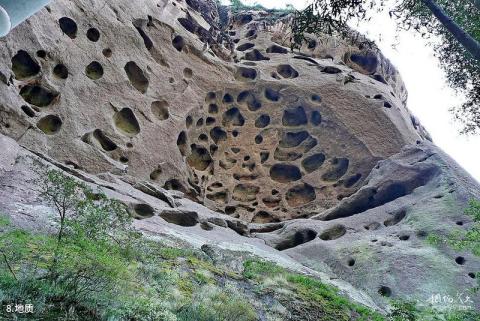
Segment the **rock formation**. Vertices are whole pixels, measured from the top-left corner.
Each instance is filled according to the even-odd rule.
[[[20,226],[48,226],[48,207],[38,202],[31,188],[32,160],[41,160],[101,189],[128,205],[138,220],[135,224],[145,233],[174,236],[198,247],[211,243],[223,249],[249,251],[291,267],[321,274],[357,300],[372,307],[385,307],[387,297],[426,300],[434,293],[453,294],[476,284],[471,273],[480,271],[480,262],[469,254],[431,247],[425,240],[430,233],[447,234],[453,227],[468,226],[469,220],[462,213],[470,198],[480,198],[480,187],[455,162],[434,146],[427,132],[407,108],[407,94],[399,73],[382,54],[332,38],[311,36],[301,49],[291,52],[287,16],[259,11],[231,13],[208,0],[166,1],[77,1],[57,0],[0,41],[0,145],[0,211],[10,215]]]

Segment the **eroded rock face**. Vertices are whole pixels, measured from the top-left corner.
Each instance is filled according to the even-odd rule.
[[[28,160],[35,154],[50,164],[106,191],[129,206],[140,230],[163,236],[170,233],[198,246],[213,240],[234,248],[246,242],[265,257],[268,251],[281,258],[289,257],[312,269],[346,280],[371,296],[362,303],[385,305],[384,296],[409,298],[413,287],[421,300],[429,288],[443,292],[468,286],[474,281],[465,278],[480,269],[477,259],[449,250],[432,250],[424,240],[428,233],[447,233],[452,222],[467,222],[460,214],[470,198],[479,197],[479,186],[431,144],[428,133],[406,107],[407,92],[399,74],[386,58],[363,48],[348,46],[337,39],[310,37],[299,51],[291,52],[286,17],[269,18],[266,12],[244,12],[234,15],[210,0],[167,1],[77,1],[57,0],[0,41],[0,133],[17,141],[0,156],[0,210],[13,216],[40,205],[23,196],[31,187],[25,179],[31,171]],[[17,221],[20,225],[39,224],[23,217]],[[443,272],[445,282],[437,283],[436,272]],[[402,260],[412,269],[406,270],[398,262]],[[11,182],[23,181],[18,188]],[[13,173],[6,169],[16,164]],[[430,268],[436,271],[426,278]],[[380,267],[372,269],[372,261]],[[416,273],[421,276],[408,281]]]
[[[247,12],[226,19],[213,1],[162,1],[157,5],[147,2],[108,4],[107,10],[95,10],[101,2],[81,3],[75,9],[66,1],[57,1],[1,41],[6,49],[0,57],[1,70],[10,81],[1,84],[0,107],[1,133],[19,139],[22,145],[66,163],[73,163],[91,173],[122,172],[137,180],[150,179],[162,186],[179,189],[212,208],[249,222],[272,222],[309,216],[333,206],[359,188],[377,162],[399,151],[403,145],[427,138],[418,122],[413,122],[402,98],[406,94],[397,71],[380,55],[362,54],[345,45],[335,48],[311,42],[303,55],[290,51],[282,20],[266,28],[264,12]],[[38,35],[36,39],[20,41],[29,32]]]

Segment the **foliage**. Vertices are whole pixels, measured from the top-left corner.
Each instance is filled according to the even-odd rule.
[[[310,311],[318,314],[318,320],[350,320],[352,314],[358,315],[358,320],[370,320],[375,321],[388,320],[383,316],[365,307],[353,303],[339,294],[337,289],[311,277],[290,272],[270,262],[259,260],[248,260],[244,262],[244,276],[256,282],[267,291],[274,291],[278,288],[282,289],[276,294],[281,300],[285,300],[290,303],[295,302],[296,308],[302,311]],[[289,291],[288,296],[284,292]]]
[[[204,286],[201,291],[198,291],[191,301],[180,309],[178,316],[178,321],[188,321],[192,320],[201,321],[250,321],[257,320],[257,315],[250,303],[236,293],[236,289],[227,287],[224,291],[212,286]]]

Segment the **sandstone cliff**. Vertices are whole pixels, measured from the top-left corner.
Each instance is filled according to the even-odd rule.
[[[210,1],[146,1],[57,0],[0,41],[0,212],[8,214],[18,226],[49,229],[48,207],[40,202],[31,185],[33,159],[40,160],[103,190],[128,205],[137,219],[136,226],[146,233],[183,240],[197,248],[212,246],[219,252],[246,251],[277,262],[286,267],[318,276],[337,286],[355,300],[375,308],[385,308],[388,297],[425,301],[433,294],[452,294],[473,287],[477,282],[470,276],[480,270],[480,262],[470,254],[430,246],[425,240],[430,233],[444,235],[457,226],[468,227],[469,219],[462,213],[469,200],[480,197],[480,186],[433,144],[427,132],[407,108],[407,94],[400,76],[384,55],[331,38],[311,36],[300,50],[290,51],[288,16],[258,11],[231,13]],[[478,296],[474,304],[480,306]]]

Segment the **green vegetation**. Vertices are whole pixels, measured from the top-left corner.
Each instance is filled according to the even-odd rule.
[[[459,251],[469,251],[476,256],[480,256],[480,201],[476,200],[471,200],[468,207],[465,210],[465,214],[472,218],[473,222],[469,228],[465,230],[463,229],[459,229],[455,230],[445,237],[437,234],[430,234],[426,240],[433,246],[449,246]],[[478,280],[479,286],[474,289],[476,291],[480,291],[480,273],[476,272],[476,279]]]
[[[12,316],[5,307],[12,304],[33,304],[33,314],[15,314],[17,320],[43,320],[174,321],[255,321],[262,315],[268,320],[402,321],[417,320],[448,321],[471,320],[465,317],[434,319],[431,312],[420,311],[412,304],[395,305],[391,316],[384,316],[363,306],[353,303],[338,293],[337,289],[311,277],[291,272],[272,263],[251,259],[244,262],[242,271],[235,271],[213,263],[202,251],[168,246],[139,234],[132,226],[132,218],[125,206],[56,171],[46,171],[38,183],[43,198],[55,208],[57,227],[52,234],[23,230],[16,227],[4,216],[0,217],[0,320],[11,320]]]

